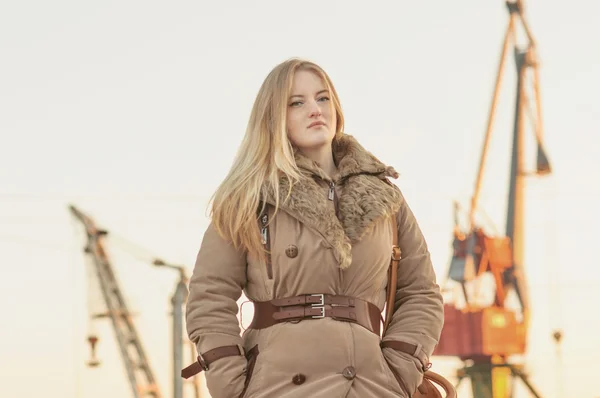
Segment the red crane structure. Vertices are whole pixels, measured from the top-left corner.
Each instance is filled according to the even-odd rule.
[[[524,382],[531,394],[539,398],[539,394],[529,381],[521,365],[511,362],[511,357],[525,353],[531,311],[524,268],[524,207],[525,181],[528,176],[549,174],[552,170],[543,147],[543,130],[540,105],[537,47],[524,15],[522,1],[506,2],[509,19],[502,49],[480,162],[466,228],[460,225],[458,207],[455,205],[455,227],[453,233],[453,251],[447,279],[459,285],[461,294],[452,302],[447,300],[445,306],[445,325],[434,355],[459,357],[464,363],[464,367],[458,371],[458,384],[465,378],[470,378],[473,396],[477,398],[508,398],[512,396],[512,379],[517,378]],[[513,50],[516,66],[517,80],[514,121],[505,232],[503,236],[494,235],[475,222],[475,217],[478,207],[484,173],[504,69],[509,53],[509,48]],[[532,120],[537,146],[537,164],[534,172],[527,171],[525,161],[526,115]],[[493,296],[487,303],[478,302],[474,295],[487,287],[494,291]],[[518,44],[517,25],[522,28],[525,44]]]

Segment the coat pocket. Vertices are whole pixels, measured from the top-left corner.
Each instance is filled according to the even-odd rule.
[[[396,369],[387,362],[387,359],[386,361],[387,367],[388,367],[394,376],[394,377],[398,383],[398,384],[402,390],[403,393],[408,397],[410,397],[406,384]]]
[[[389,374],[390,373],[393,377],[398,386],[395,388],[399,387],[403,395],[407,397],[410,397],[405,381],[402,378],[396,369],[392,366],[390,364],[387,360],[383,355],[382,353],[383,364],[387,369]]]
[[[238,398],[243,398],[247,391],[250,383],[256,362],[259,352],[258,345],[254,345],[246,354],[246,358],[248,362],[246,373],[246,377],[243,390]]]

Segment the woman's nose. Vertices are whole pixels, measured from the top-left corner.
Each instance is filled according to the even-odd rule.
[[[314,103],[312,106],[312,108],[309,115],[311,117],[321,116],[322,114],[322,112],[318,104]]]

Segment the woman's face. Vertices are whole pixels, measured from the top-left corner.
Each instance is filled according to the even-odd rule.
[[[326,147],[330,147],[336,131],[336,118],[330,94],[320,77],[312,71],[300,70],[295,73],[291,94],[288,100],[288,105],[286,122],[288,138],[298,149],[304,152],[312,152]]]

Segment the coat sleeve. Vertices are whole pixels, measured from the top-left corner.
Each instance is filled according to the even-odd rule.
[[[439,340],[444,320],[443,300],[425,239],[413,213],[403,197],[401,206],[397,215],[397,230],[401,256],[398,266],[398,276],[394,312],[388,329],[382,341],[399,341],[409,343],[418,347],[413,355],[387,347],[383,348],[383,354],[397,377],[401,378],[402,387],[407,390],[408,396],[412,396],[422,382],[424,371],[429,362],[429,358]]]
[[[205,233],[199,250],[189,286],[189,292],[186,308],[186,326],[189,339],[196,344],[198,353],[202,354],[216,347],[232,345],[243,345],[237,316],[238,310],[237,300],[241,297],[242,290],[246,283],[246,253],[236,251],[230,243],[222,238],[211,223]],[[208,390],[213,398],[229,398],[239,396],[244,387],[247,361],[243,355],[220,358],[211,364],[205,375]]]

